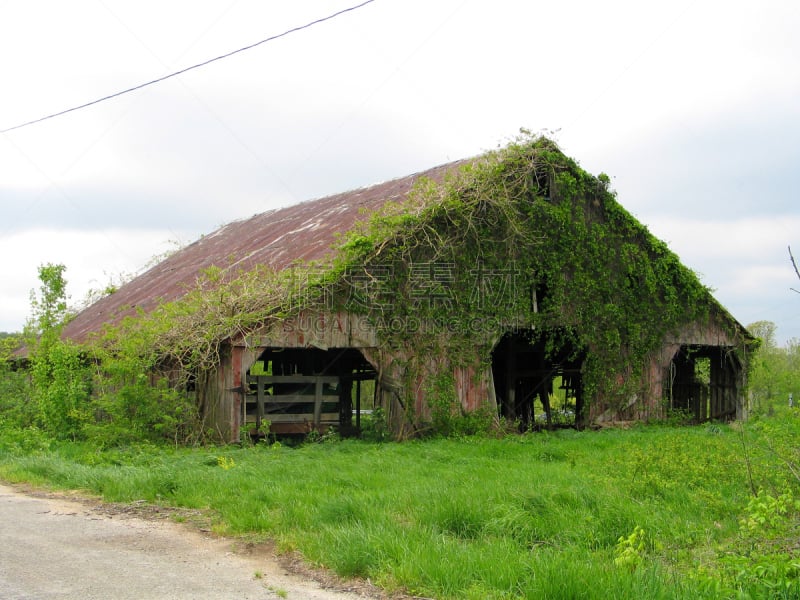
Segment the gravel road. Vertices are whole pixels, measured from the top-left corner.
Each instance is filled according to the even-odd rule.
[[[126,510],[88,501],[43,494],[29,495],[0,483],[0,598],[8,600],[49,600],[53,599],[110,600],[179,599],[206,600],[218,599],[363,600],[369,591],[366,587],[353,591],[328,589],[318,582],[288,572],[269,550],[262,548],[236,550],[233,541],[216,538],[172,521],[145,519],[127,514]]]

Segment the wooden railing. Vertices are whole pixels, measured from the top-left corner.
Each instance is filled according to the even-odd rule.
[[[338,410],[339,394],[325,394],[325,385],[339,386],[340,380],[338,376],[293,375],[283,376],[247,375],[248,390],[255,386],[255,392],[248,392],[243,407],[243,424],[255,423],[256,430],[260,430],[263,423],[268,420],[271,424],[302,425],[317,429],[323,426],[338,424],[340,419]],[[323,412],[325,403],[336,403],[338,412]],[[254,415],[247,409],[255,404]],[[286,390],[289,393],[279,393]]]

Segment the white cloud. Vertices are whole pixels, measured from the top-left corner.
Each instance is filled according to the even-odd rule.
[[[750,266],[754,264],[763,264],[765,260],[772,264],[783,263],[791,270],[787,248],[793,240],[800,237],[800,215],[769,215],[728,220],[723,217],[716,219],[701,219],[671,215],[667,216],[656,214],[644,220],[651,232],[664,241],[688,263],[718,261],[734,265]]]
[[[404,2],[375,2],[358,11],[149,88],[0,137],[0,259],[6,278],[0,292],[0,330],[21,326],[39,262],[64,262],[74,298],[111,273],[134,270],[176,236],[191,239],[228,221],[284,204],[343,191],[475,154],[513,136],[519,128],[556,129],[564,149],[590,171],[610,173],[621,202],[697,271],[740,320],[775,319],[781,335],[800,336],[795,299],[780,274],[789,261],[784,246],[793,242],[800,253],[800,214],[797,203],[800,153],[800,74],[795,67],[800,50],[800,3],[790,0],[647,3],[625,0],[547,3],[408,0]],[[0,67],[0,128],[79,104],[253,42],[348,6],[347,0],[276,4],[245,0],[222,4],[206,0],[70,3],[43,0],[35,3],[5,3],[0,24]]]
[[[62,264],[66,266],[67,291],[72,305],[79,305],[90,291],[104,288],[110,283],[118,283],[121,277],[127,277],[141,269],[155,255],[173,249],[173,232],[165,230],[133,231],[116,228],[100,231],[37,229],[24,231],[0,238],[0,253],[3,257],[3,285],[0,294],[0,331],[19,331],[30,313],[29,294],[31,290],[38,290],[37,268],[46,263]]]
[[[742,267],[735,270],[734,277],[730,282],[726,282],[722,288],[727,295],[750,296],[757,296],[770,289],[777,289],[788,290],[791,286],[800,287],[799,283],[794,277],[788,264],[782,267],[773,265],[759,265],[751,267]],[[800,310],[800,304],[797,309]]]

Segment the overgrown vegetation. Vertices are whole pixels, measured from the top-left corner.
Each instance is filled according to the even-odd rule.
[[[790,404],[790,395],[792,404],[800,407],[800,339],[791,339],[782,347],[776,344],[776,325],[769,321],[758,321],[747,326],[748,330],[760,340],[760,347],[757,353],[753,356],[749,382],[749,387],[751,398],[751,409],[757,413],[771,412],[777,404]]]
[[[718,309],[705,289],[677,258],[618,206],[604,179],[590,177],[546,140],[525,140],[468,165],[440,186],[423,181],[406,204],[389,207],[344,236],[332,265],[301,265],[295,271],[234,273],[220,267],[207,270],[182,299],[125,320],[82,346],[60,339],[68,315],[63,265],[43,265],[25,333],[0,337],[0,478],[79,489],[119,502],[139,500],[204,510],[219,533],[277,540],[282,551],[299,550],[307,559],[347,577],[367,577],[386,588],[436,598],[800,598],[800,568],[795,535],[800,524],[800,408],[788,406],[788,393],[798,393],[797,343],[777,348],[771,323],[750,326],[763,342],[751,373],[752,421],[691,428],[640,426],[630,430],[498,436],[493,408],[466,413],[453,402],[455,382],[447,370],[424,372],[430,365],[459,363],[477,344],[487,361],[491,348],[484,324],[530,323],[590,352],[585,376],[592,393],[609,401],[636,391],[637,378],[609,380],[609,374],[635,373],[666,331]],[[424,441],[393,445],[386,410],[378,405],[365,421],[363,441],[340,441],[335,434],[319,435],[297,449],[273,440],[214,448],[199,382],[219,361],[222,341],[282,322],[302,308],[325,306],[363,313],[379,329],[382,342],[406,362],[408,380],[423,386],[431,414],[417,432],[441,434]],[[413,292],[419,266],[436,271],[423,297]],[[429,327],[430,335],[414,337],[411,325]],[[401,326],[386,327],[388,307]],[[27,356],[14,354],[24,343]]]
[[[435,417],[444,428],[463,425],[454,387],[437,384],[426,414],[413,414],[414,382],[425,380],[435,368],[445,372],[450,364],[479,367],[489,363],[497,334],[520,326],[548,337],[548,351],[559,352],[554,339],[586,356],[581,373],[586,406],[595,400],[613,408],[641,391],[644,363],[666,334],[695,319],[710,319],[719,308],[694,274],[617,203],[605,177],[593,177],[560,152],[552,141],[526,134],[504,148],[467,162],[440,183],[422,180],[402,204],[389,204],[344,234],[329,264],[303,264],[278,273],[263,266],[245,274],[223,264],[203,272],[182,298],[108,326],[102,334],[79,348],[48,341],[44,332],[57,323],[37,322],[39,359],[34,361],[34,390],[43,395],[49,385],[55,396],[39,398],[40,421],[63,437],[76,437],[86,424],[114,421],[121,436],[134,418],[175,441],[197,440],[214,433],[206,419],[210,408],[203,383],[220,361],[224,341],[279,325],[305,308],[340,309],[364,314],[378,331],[381,344],[395,354],[407,380],[402,401],[412,430],[428,430]],[[167,405],[165,422],[158,422],[162,414],[134,415],[125,405],[133,392]],[[87,395],[106,394],[104,401],[84,411]],[[59,316],[43,295],[40,307],[54,314],[38,313],[37,319]],[[54,407],[56,394],[63,406]],[[476,422],[466,429],[486,426]]]
[[[0,427],[20,428],[27,426],[35,420],[35,405],[31,396],[30,374],[24,370],[16,368],[17,364],[12,357],[22,343],[21,336],[17,334],[6,334],[0,338]]]
[[[110,352],[101,346],[76,344],[61,338],[61,332],[69,317],[63,265],[46,264],[39,268],[40,287],[31,297],[32,312],[23,334],[0,339],[0,429],[41,431],[43,435],[59,440],[90,440],[99,447],[146,441],[171,441],[175,443],[187,443],[197,440],[203,433],[196,415],[196,406],[192,398],[166,378],[157,376],[147,353],[118,351]],[[25,356],[16,356],[15,352],[24,344]]]
[[[774,415],[745,426],[718,424],[688,428],[649,426],[592,432],[563,431],[496,438],[472,436],[399,443],[374,443],[350,440],[292,446],[262,443],[241,447],[174,448],[140,444],[105,450],[88,443],[58,441],[35,430],[4,430],[0,435],[0,478],[83,490],[114,502],[146,502],[202,510],[215,533],[245,537],[249,541],[275,539],[281,552],[299,551],[306,560],[347,577],[367,578],[383,587],[425,597],[445,599],[598,598],[641,599],[662,598],[796,598],[800,593],[796,533],[800,520],[797,437],[800,433],[800,416],[781,405]]]
[[[588,354],[582,373],[586,397],[613,406],[642,391],[640,376],[649,354],[658,348],[667,333],[722,311],[694,274],[680,263],[677,257],[621,207],[608,187],[608,177],[593,178],[547,139],[523,137],[515,143],[463,166],[439,185],[423,181],[405,203],[387,206],[381,214],[374,215],[345,237],[330,277],[332,298],[350,298],[349,309],[361,307],[379,327],[388,347],[406,349],[409,378],[422,379],[433,360],[445,364],[474,360],[476,346],[483,361],[488,363],[497,331],[525,327]],[[418,269],[442,268],[430,274],[421,299],[414,289]],[[365,279],[371,282],[365,296],[352,303],[354,292],[346,286]],[[381,326],[389,319],[402,321],[406,327]],[[414,335],[422,325],[430,335]]]

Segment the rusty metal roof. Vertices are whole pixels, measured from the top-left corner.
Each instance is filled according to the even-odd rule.
[[[380,209],[386,202],[404,199],[418,179],[425,177],[440,182],[446,173],[470,161],[461,160],[406,177],[260,214],[232,222],[190,244],[80,312],[66,326],[62,335],[70,340],[83,341],[92,333],[100,331],[105,323],[114,323],[141,310],[148,312],[160,303],[175,300],[195,286],[198,276],[211,266],[247,270],[262,263],[280,271],[300,261],[320,260],[330,254],[337,234],[348,231],[367,214]]]

